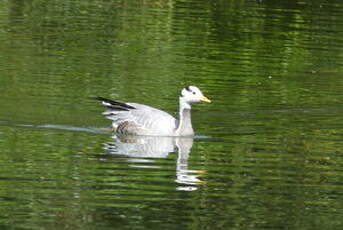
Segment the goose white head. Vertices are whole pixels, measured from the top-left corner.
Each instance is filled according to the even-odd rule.
[[[200,102],[202,102],[211,103],[211,102],[208,98],[204,96],[200,90],[200,89],[195,86],[187,86],[189,87],[185,87],[181,92],[180,101],[180,107],[183,109],[191,109],[191,103]]]

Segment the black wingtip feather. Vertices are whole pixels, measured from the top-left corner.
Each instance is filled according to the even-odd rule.
[[[107,108],[117,110],[125,110],[129,111],[131,109],[136,109],[136,108],[125,103],[120,102],[109,99],[108,99],[101,97],[92,97],[91,99],[100,101],[109,104],[108,106],[106,105]]]

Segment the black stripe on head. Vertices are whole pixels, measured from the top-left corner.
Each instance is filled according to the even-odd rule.
[[[185,89],[190,92],[192,92],[192,89],[191,91],[190,86],[187,86]]]

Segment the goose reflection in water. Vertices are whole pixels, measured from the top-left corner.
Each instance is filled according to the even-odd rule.
[[[126,160],[130,162],[154,162],[152,158],[166,158],[171,152],[177,152],[178,154],[176,165],[176,182],[181,185],[176,190],[196,190],[195,185],[202,183],[202,181],[197,177],[204,171],[198,170],[188,170],[188,159],[193,143],[193,137],[168,137],[138,136],[113,136],[113,142],[104,143],[104,147],[108,153],[128,157]],[[138,165],[132,165],[135,167],[143,167]],[[152,168],[157,166],[146,166]]]

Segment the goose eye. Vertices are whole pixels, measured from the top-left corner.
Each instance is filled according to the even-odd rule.
[[[197,93],[193,92],[193,96],[194,95]]]

